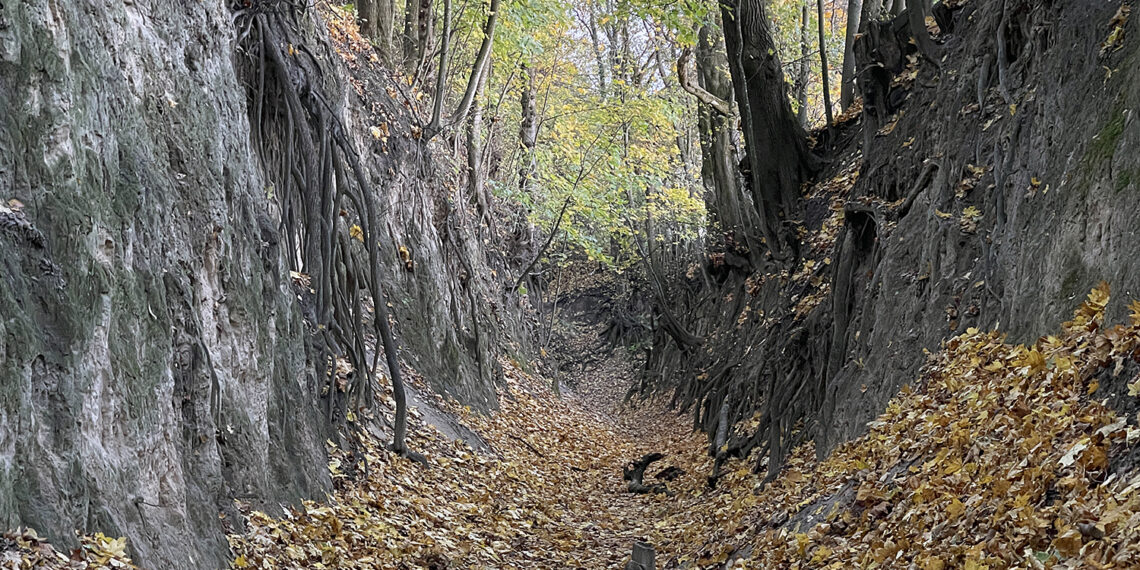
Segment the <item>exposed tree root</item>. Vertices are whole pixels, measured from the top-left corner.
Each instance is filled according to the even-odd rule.
[[[426,465],[426,458],[406,448],[406,395],[379,274],[379,243],[380,227],[375,203],[376,195],[339,118],[342,101],[337,97],[326,99],[322,93],[338,93],[336,75],[320,63],[336,59],[327,45],[321,47],[334,57],[318,58],[307,46],[303,29],[314,22],[305,16],[307,5],[281,0],[257,0],[232,6],[239,35],[238,50],[246,56],[254,142],[274,196],[279,202],[279,229],[286,239],[291,269],[308,274],[315,297],[312,340],[316,351],[314,363],[318,376],[324,378],[323,395],[329,420],[345,429],[353,446],[360,412],[370,409],[374,397],[376,358],[368,362],[366,290],[370,295],[373,333],[380,340],[391,379],[396,405],[392,451]],[[347,387],[337,382],[335,362],[342,357],[352,366]]]
[[[647,485],[643,482],[645,471],[651,464],[665,457],[662,453],[655,452],[644,455],[642,458],[623,467],[623,479],[629,482],[627,486],[629,492],[639,494],[661,493],[672,496],[666,485],[658,483],[657,484]]]

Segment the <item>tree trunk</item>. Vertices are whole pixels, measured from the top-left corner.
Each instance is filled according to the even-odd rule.
[[[534,152],[537,142],[538,130],[538,122],[534,73],[524,62],[522,68],[522,76],[523,86],[520,97],[520,115],[519,140],[523,155],[519,172],[519,189],[524,193],[529,192],[531,179],[536,168],[536,164]]]
[[[750,190],[760,219],[758,228],[774,258],[786,260],[798,256],[798,236],[783,223],[793,218],[799,207],[800,185],[813,167],[806,140],[806,134],[793,115],[786,91],[782,70],[770,32],[764,0],[722,0],[721,5],[730,70],[740,113],[747,155]]]
[[[413,72],[418,62],[418,55],[419,19],[419,0],[406,0],[404,10],[404,22],[402,43],[403,53],[403,63],[405,71]]]
[[[808,92],[807,88],[810,75],[810,50],[809,27],[810,22],[809,9],[809,0],[803,0],[801,9],[800,44],[800,57],[795,88],[798,107],[798,118],[801,126],[807,127],[808,122]]]
[[[834,123],[831,101],[829,71],[827,56],[826,41],[823,12],[823,0],[817,0],[817,10],[821,68],[822,86],[826,120],[828,128]]]
[[[726,237],[731,235],[734,240],[746,239],[747,232],[743,219],[748,212],[735,175],[735,159],[732,146],[733,118],[724,115],[709,105],[702,103],[698,107],[698,127],[701,152],[701,175],[706,194],[706,202],[710,221],[717,225]],[[714,28],[703,26],[699,32],[695,56],[698,83],[700,87],[732,108],[733,92],[731,78],[724,73],[727,63],[725,55],[714,47]]]
[[[467,161],[469,198],[477,204],[480,220],[487,220],[490,215],[490,205],[485,195],[485,180],[482,157],[483,139],[483,107],[480,100],[489,74],[489,69],[484,69],[480,76],[471,110],[467,128]],[[490,68],[489,60],[483,64],[485,68]]]
[[[449,52],[452,0],[444,0],[443,27],[441,38],[439,60],[433,104],[432,115],[426,131],[433,133],[439,130],[442,118],[442,109],[446,91],[447,64]]]
[[[429,42],[433,30],[432,13],[432,0],[406,0],[405,7],[403,50],[404,68],[412,74],[420,65],[425,53],[425,47]]]
[[[433,43],[434,28],[433,7],[433,0],[420,0],[419,9],[416,61],[417,65],[422,64],[424,58],[428,52],[428,46]]]
[[[845,111],[853,103],[855,96],[855,60],[853,51],[854,41],[860,26],[863,0],[848,0],[847,11],[847,21],[845,34],[844,57],[842,66],[840,106]]]
[[[394,0],[357,0],[357,17],[361,35],[370,41],[376,50],[382,62],[386,65],[390,65],[392,54],[392,41],[394,6]]]
[[[446,125],[442,124],[439,115],[434,113],[432,121],[425,130],[424,137],[429,140],[435,136],[446,127],[458,124],[466,119],[469,112],[477,90],[489,64],[496,26],[500,0],[490,0],[488,15],[484,28],[482,41],[471,71],[463,97],[454,113],[448,120]],[[441,89],[436,98],[444,97]],[[441,54],[441,62],[447,55]]]
[[[357,12],[357,22],[360,33],[364,38],[374,41],[378,32],[378,16],[377,11],[382,0],[358,0],[356,4]]]
[[[393,38],[395,15],[395,0],[372,0],[377,6],[375,13],[377,21],[377,37],[375,41],[379,45],[381,61],[387,66],[391,66],[394,58],[393,43]]]
[[[937,56],[935,45],[926,26],[926,19],[930,11],[930,0],[911,0],[908,4],[908,18],[911,32],[921,54],[928,60],[936,65],[940,63]]]
[[[464,96],[453,118],[454,122],[463,120],[468,112],[476,91],[486,71],[486,67],[490,59],[498,16],[500,0],[490,0],[487,17],[483,32],[483,39],[469,78]]]
[[[596,59],[599,95],[602,100],[607,99],[607,77],[604,51],[598,29],[598,23],[594,2],[589,2],[587,8],[587,19],[586,26],[590,36],[592,48]]]

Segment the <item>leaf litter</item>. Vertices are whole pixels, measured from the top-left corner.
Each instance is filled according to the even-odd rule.
[[[484,435],[496,454],[480,455],[421,426],[418,444],[430,451],[431,470],[391,456],[374,441],[367,445],[372,458],[368,480],[352,483],[334,469],[338,490],[329,505],[310,503],[279,520],[251,512],[249,534],[231,537],[240,567],[621,568],[635,538],[655,544],[662,568],[1133,568],[1140,564],[1140,478],[1111,473],[1109,460],[1127,451],[1140,436],[1134,424],[1095,399],[1097,374],[1140,358],[1140,304],[1134,304],[1130,325],[1102,326],[1109,288],[1104,284],[1094,290],[1060,331],[1028,346],[1009,344],[1001,333],[971,330],[946,342],[943,351],[929,356],[917,388],[904,388],[864,436],[842,446],[819,463],[810,444],[797,449],[781,476],[764,488],[747,461],[739,461],[713,491],[703,485],[711,464],[704,438],[690,435],[684,421],[654,401],[611,416],[592,411],[584,398],[554,399],[543,381],[508,367],[508,393],[499,412],[487,417],[458,410],[465,422]],[[684,473],[669,485],[675,496],[629,495],[621,484],[620,466],[650,450],[661,451]],[[333,464],[347,458],[336,450]]]
[[[235,568],[621,568],[635,539],[655,545],[661,568],[1134,568],[1140,565],[1140,476],[1110,467],[1140,439],[1136,418],[1123,418],[1098,399],[1099,378],[1124,370],[1129,361],[1140,361],[1140,303],[1133,303],[1129,324],[1103,326],[1109,287],[1101,284],[1058,331],[1029,345],[1011,345],[1000,332],[970,329],[930,356],[914,388],[904,388],[862,437],[842,445],[820,463],[810,443],[797,449],[778,478],[765,487],[750,467],[755,458],[732,462],[714,491],[704,485],[712,464],[704,437],[690,433],[688,423],[655,399],[617,410],[630,370],[611,367],[563,399],[553,398],[545,381],[506,363],[507,381],[500,411],[485,416],[442,402],[489,442],[492,452],[480,454],[424,424],[415,424],[410,443],[430,456],[430,469],[390,454],[378,439],[366,438],[367,478],[348,478],[349,455],[333,447],[329,467],[337,489],[325,502],[306,502],[278,518],[246,509],[246,531],[230,536]],[[131,568],[123,540],[89,536],[72,556],[60,555],[29,529],[4,536],[3,560],[15,568]],[[620,467],[651,450],[667,454],[661,467],[677,467],[682,475],[667,483],[673,496],[627,494]]]

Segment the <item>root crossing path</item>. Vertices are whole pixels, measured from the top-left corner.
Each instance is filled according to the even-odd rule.
[[[429,456],[429,469],[394,455],[383,449],[384,434],[364,442],[366,462],[355,462],[360,476],[348,477],[353,460],[348,453],[334,448],[330,468],[337,489],[326,503],[311,502],[278,518],[247,509],[247,531],[231,535],[236,567],[313,567],[314,563],[340,568],[623,568],[636,541],[647,541],[657,549],[657,568],[675,567],[685,561],[727,557],[727,553],[704,552],[701,546],[711,535],[735,530],[717,520],[716,508],[734,500],[730,493],[705,490],[705,479],[711,468],[703,435],[693,434],[687,420],[657,401],[622,406],[634,366],[618,351],[571,379],[560,397],[555,395],[548,380],[527,374],[513,363],[505,363],[507,381],[498,411],[483,416],[437,400],[428,415],[413,409],[409,445]],[[622,476],[622,467],[652,451],[666,455],[646,472],[646,484],[665,483],[670,494],[631,494]],[[423,419],[439,417],[439,411],[450,414],[482,440],[474,446],[452,439]],[[669,482],[653,477],[666,469],[681,474]]]

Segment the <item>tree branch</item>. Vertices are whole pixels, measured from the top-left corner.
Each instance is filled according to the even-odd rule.
[[[489,13],[483,30],[484,34],[480,49],[473,64],[464,95],[455,112],[448,121],[447,127],[458,124],[465,120],[474,99],[488,60],[491,54],[500,1],[501,0],[490,0]],[[424,131],[425,137],[429,140],[443,130],[444,125],[435,124]],[[442,93],[437,93],[437,97],[442,97]]]
[[[694,96],[703,104],[707,105],[721,115],[728,117],[735,115],[731,104],[704,89],[694,82],[688,72],[688,61],[692,54],[691,49],[687,47],[682,50],[676,65],[679,83],[684,90]]]
[[[542,256],[545,251],[552,242],[557,233],[566,210],[571,201],[571,197],[567,197],[563,204],[558,217],[546,241],[532,260],[523,271],[514,285],[513,289],[517,291],[524,279],[528,276],[530,271]]]

